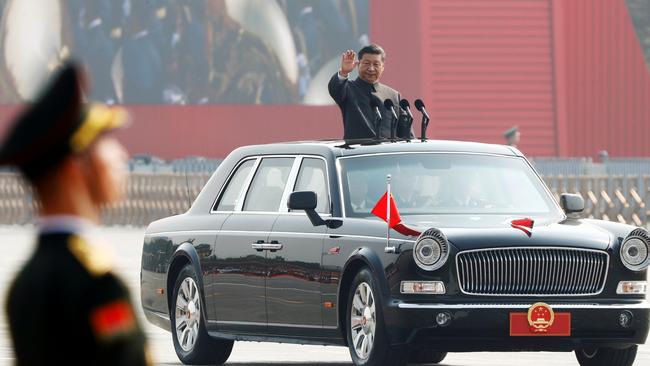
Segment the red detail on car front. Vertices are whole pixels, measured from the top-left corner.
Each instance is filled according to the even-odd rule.
[[[533,236],[532,235],[532,231],[534,224],[534,220],[533,220],[529,218],[523,218],[525,219],[520,219],[512,220],[511,223],[511,227],[522,231],[529,237]]]

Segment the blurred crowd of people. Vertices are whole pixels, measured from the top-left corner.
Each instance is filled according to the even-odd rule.
[[[309,87],[313,77],[328,61],[339,57],[341,50],[368,44],[368,0],[197,0],[61,0],[65,33],[69,33],[69,52],[86,65],[92,84],[93,98],[107,103],[146,104],[292,104],[301,102]],[[265,21],[288,23],[295,50],[273,44],[273,33],[278,29],[268,29],[265,34],[254,31],[254,23],[265,17],[274,17]],[[246,1],[253,5],[243,19],[232,16],[228,6],[239,5]],[[264,11],[271,1],[273,7],[281,9],[278,13]],[[287,53],[293,59],[294,65],[287,66]],[[0,5],[6,6],[13,0],[3,0]],[[286,71],[292,68],[297,70],[296,76]],[[284,19],[278,19],[277,14],[284,14]]]

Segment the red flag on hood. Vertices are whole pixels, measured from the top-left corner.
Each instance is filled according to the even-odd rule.
[[[533,220],[529,218],[525,218],[523,219],[516,219],[511,221],[511,227],[522,231],[529,237],[531,237],[534,224],[534,220]]]
[[[403,224],[392,193],[390,194],[390,198],[387,197],[388,193],[387,191],[378,201],[371,212],[375,215],[388,223],[390,228],[404,235],[411,236],[419,236],[421,232],[410,228]],[[390,222],[387,221],[388,207],[388,202],[390,202]]]

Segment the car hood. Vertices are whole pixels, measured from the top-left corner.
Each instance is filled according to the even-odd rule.
[[[614,235],[598,226],[578,220],[570,220],[556,221],[540,219],[536,220],[529,236],[525,231],[512,227],[510,223],[515,217],[500,216],[502,217],[489,217],[489,226],[485,219],[480,225],[472,225],[468,223],[465,227],[447,226],[442,222],[437,222],[438,225],[431,225],[425,220],[415,220],[410,226],[420,231],[433,227],[440,229],[447,237],[452,245],[456,246],[459,250],[476,249],[491,247],[532,246],[574,247],[601,250],[606,250],[612,242]],[[456,217],[455,224],[461,219],[472,221],[471,217]]]

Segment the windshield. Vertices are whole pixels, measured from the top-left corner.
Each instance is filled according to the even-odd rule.
[[[346,217],[367,217],[376,203],[386,190],[386,178],[389,173],[392,177],[391,189],[401,216],[416,215],[464,214],[525,215],[529,216],[562,217],[562,213],[546,190],[542,182],[523,158],[500,156],[452,153],[436,153],[412,154],[392,154],[341,158],[341,174],[345,201]]]

